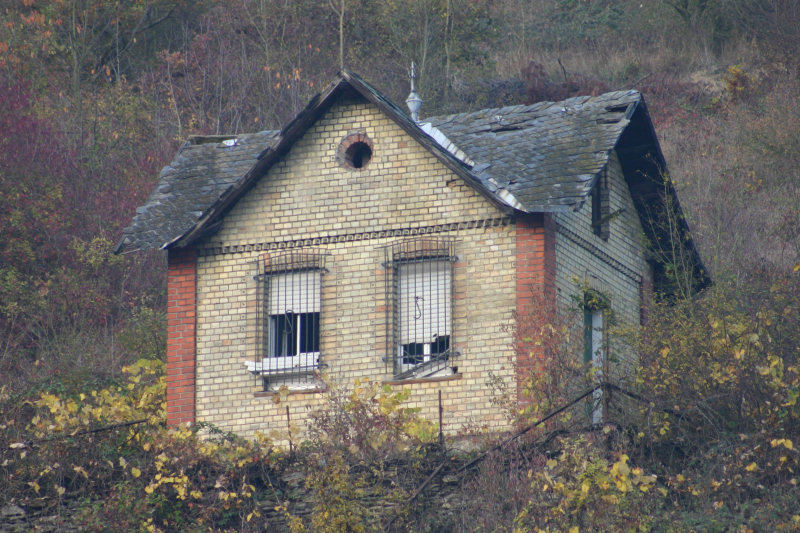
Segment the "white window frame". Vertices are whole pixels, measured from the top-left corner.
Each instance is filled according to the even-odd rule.
[[[316,314],[316,337],[311,343],[319,347],[321,340],[321,286],[322,268],[308,269],[265,274],[265,300],[262,304],[264,317],[262,327],[265,340],[261,348],[262,354],[260,361],[250,361],[246,362],[248,371],[268,377],[284,374],[296,374],[312,372],[320,367],[320,349],[301,353],[302,337],[302,314]],[[293,355],[275,354],[278,317],[287,317],[286,320],[292,320],[292,316],[296,317],[297,330],[293,336]]]

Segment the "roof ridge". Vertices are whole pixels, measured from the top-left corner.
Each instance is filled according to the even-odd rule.
[[[422,121],[431,121],[444,122],[453,120],[457,117],[464,118],[480,114],[489,114],[493,113],[497,115],[509,114],[512,109],[516,112],[522,112],[531,111],[539,108],[543,109],[561,104],[573,103],[578,100],[582,100],[581,104],[606,100],[611,100],[610,95],[616,95],[631,96],[636,95],[641,98],[641,94],[638,90],[632,89],[623,90],[610,91],[593,96],[581,95],[571,97],[556,101],[552,100],[545,100],[528,104],[517,104],[506,106],[490,108],[483,108],[471,111],[441,115],[434,115],[421,120]]]

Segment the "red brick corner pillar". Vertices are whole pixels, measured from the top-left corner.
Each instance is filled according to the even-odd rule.
[[[533,372],[541,371],[541,361],[544,355],[544,347],[535,341],[542,327],[555,319],[556,297],[555,272],[556,268],[555,253],[555,223],[550,215],[544,214],[521,216],[516,220],[516,292],[515,335],[517,392],[518,400],[525,401],[523,391]]]
[[[196,253],[194,249],[180,249],[168,251],[167,308],[167,359],[166,368],[167,424],[195,423],[195,338],[196,316]]]

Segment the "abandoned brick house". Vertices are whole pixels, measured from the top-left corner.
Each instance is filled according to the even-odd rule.
[[[510,326],[516,313],[525,314],[535,305],[534,290],[566,306],[576,291],[575,280],[606,295],[618,318],[638,325],[643,298],[664,275],[664,264],[648,256],[646,243],[665,238],[647,219],[677,204],[672,187],[660,178],[664,163],[643,98],[636,90],[420,119],[405,112],[356,75],[344,71],[282,130],[243,135],[190,138],[160,176],[159,183],[121,238],[117,253],[160,247],[168,252],[167,422],[206,422],[243,435],[286,426],[286,408],[298,422],[325,397],[321,377],[347,385],[359,378],[411,388],[410,404],[434,420],[440,392],[449,431],[471,424],[498,430],[509,424],[492,401],[488,376],[502,379],[511,391],[520,384]],[[603,357],[603,311],[585,309],[585,352],[590,361]],[[684,222],[679,223],[688,252],[697,257]]]

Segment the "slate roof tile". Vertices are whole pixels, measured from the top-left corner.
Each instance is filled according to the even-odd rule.
[[[138,208],[130,226],[124,230],[122,238],[116,249],[118,253],[160,247],[173,237],[191,228],[204,211],[226,190],[243,176],[253,165],[262,151],[276,141],[279,131],[263,131],[258,133],[242,135],[231,138],[236,141],[231,147],[219,142],[202,142],[204,138],[197,138],[187,141],[181,148],[173,161],[161,170],[158,184],[144,205]]]
[[[594,183],[594,178],[607,163],[609,155],[628,123],[625,110],[642,99],[638,91],[619,91],[592,97],[579,97],[557,102],[542,102],[526,106],[518,105],[429,118],[422,121],[439,130],[474,162],[471,173],[490,195],[494,195],[502,188],[512,193],[519,203],[515,208],[529,212],[556,211],[584,201]],[[143,207],[138,208],[131,224],[124,232],[116,251],[121,252],[160,247],[186,232],[231,187],[245,176],[265,149],[275,146],[281,138],[279,131],[265,131],[231,138],[194,138],[184,144],[173,161],[161,171],[158,184]]]

